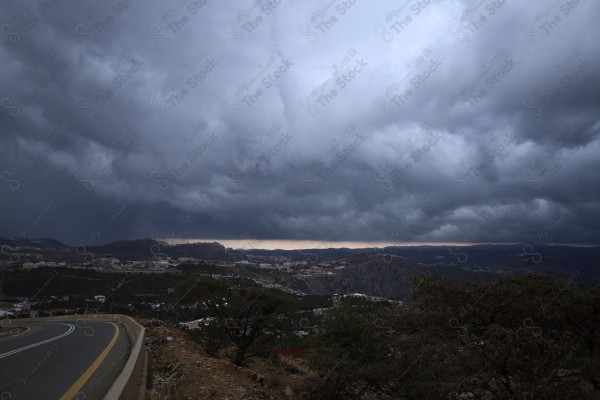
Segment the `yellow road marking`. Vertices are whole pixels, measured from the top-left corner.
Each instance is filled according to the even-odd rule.
[[[70,400],[74,397],[90,378],[93,374],[98,368],[104,360],[116,342],[118,338],[119,333],[119,329],[116,324],[111,322],[115,329],[115,333],[109,344],[92,364],[59,400]]]
[[[15,335],[10,334],[6,337],[4,337],[0,338],[0,340],[4,340],[9,338],[19,336],[29,332],[30,330],[31,332],[31,327],[27,327],[24,331],[19,333]],[[13,328],[6,328],[9,329],[15,329]]]

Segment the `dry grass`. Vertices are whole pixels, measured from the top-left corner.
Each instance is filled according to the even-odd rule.
[[[172,327],[151,327],[146,330],[150,349],[149,356],[149,386],[146,399],[153,400],[173,399],[177,400],[200,399],[276,399],[297,398],[304,383],[302,376],[287,373],[279,366],[264,359],[256,358],[248,360],[247,367],[238,367],[225,359],[211,357],[183,331]],[[297,394],[292,398],[285,394],[286,387]],[[288,364],[302,362],[297,360],[283,360]],[[174,338],[168,342],[167,336]]]

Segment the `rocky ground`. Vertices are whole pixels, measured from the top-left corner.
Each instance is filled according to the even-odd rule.
[[[167,326],[147,326],[147,345],[149,352],[149,364],[147,400],[177,399],[175,400],[202,399],[296,399],[301,397],[303,379],[308,372],[304,361],[290,357],[281,357],[275,362],[258,358],[249,358],[245,367],[237,367],[225,358],[213,358],[204,351],[201,346],[191,339],[186,332],[178,328]],[[139,321],[147,325],[152,325],[147,321]]]

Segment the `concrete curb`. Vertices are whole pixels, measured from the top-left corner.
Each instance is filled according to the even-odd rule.
[[[145,328],[130,317],[121,315],[119,321],[123,323],[127,331],[132,347],[129,358],[122,371],[113,384],[104,398],[105,400],[122,399],[129,399],[144,398],[139,396],[145,395],[146,385],[146,372],[147,364],[145,361],[146,356],[145,339]]]
[[[17,336],[23,333],[19,330],[23,329],[24,330],[27,328],[24,326],[14,326],[14,325],[10,327],[12,328],[6,328],[3,326],[1,327],[9,330],[2,332],[0,330],[0,339],[6,338],[14,336]],[[15,330],[17,330],[17,333],[14,333]]]
[[[148,352],[145,348],[144,350],[143,363],[142,374],[141,383],[139,384],[143,386],[140,388],[139,396],[138,400],[144,400],[146,399],[147,387],[148,365],[149,367],[149,356]],[[145,340],[144,343],[145,345]]]
[[[115,321],[121,323],[125,328],[130,342],[132,346],[129,357],[123,369],[103,399],[108,400],[112,400],[123,399],[127,400],[138,399],[145,399],[148,359],[145,345],[145,328],[132,318],[128,316],[117,314],[87,314],[85,315],[69,315],[50,317],[31,318],[19,319],[10,319],[8,324],[1,325],[6,328],[16,324],[22,324],[38,322],[49,322],[65,320],[92,320]]]

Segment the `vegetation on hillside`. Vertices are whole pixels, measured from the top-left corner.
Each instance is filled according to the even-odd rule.
[[[433,276],[416,278],[411,303],[405,306],[376,310],[356,306],[333,308],[326,316],[311,358],[311,365],[318,375],[307,385],[311,399],[349,399],[370,398],[415,399],[589,399],[600,397],[600,286],[574,287],[562,280],[544,276],[501,277],[492,284],[473,283],[465,288]]]
[[[38,302],[37,307],[49,310],[61,306],[91,306],[89,312],[120,312],[173,325],[201,318],[204,322],[188,333],[211,357],[226,359],[238,366],[247,365],[249,358],[256,357],[275,363],[295,374],[300,373],[281,360],[279,355],[288,351],[302,355],[307,354],[304,398],[315,400],[342,399],[600,399],[600,284],[577,285],[561,278],[534,274],[500,277],[491,283],[457,284],[436,276],[423,275],[414,279],[411,294],[403,304],[371,300],[367,297],[337,297],[300,296],[283,291],[265,288],[247,279],[221,279],[185,274],[119,274],[67,269],[33,270],[5,272],[4,283],[5,293],[15,296],[27,296]],[[86,302],[96,294],[106,294],[106,304]],[[62,296],[72,294],[66,301]]]

